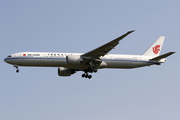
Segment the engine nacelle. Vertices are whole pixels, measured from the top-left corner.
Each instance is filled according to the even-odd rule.
[[[76,72],[68,68],[60,67],[58,69],[58,75],[61,76],[72,76],[70,75],[75,73]]]
[[[82,61],[84,60],[79,56],[81,55],[70,55],[66,56],[67,65],[68,64],[80,64],[81,60]]]

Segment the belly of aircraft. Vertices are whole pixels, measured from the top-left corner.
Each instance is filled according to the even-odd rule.
[[[102,68],[118,68],[127,69],[141,67],[149,65],[152,65],[150,64],[145,62],[141,62],[129,61],[105,61],[106,65],[107,66],[99,66]]]

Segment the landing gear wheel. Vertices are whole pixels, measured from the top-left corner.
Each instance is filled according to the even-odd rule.
[[[95,74],[97,71],[97,69],[94,69]]]
[[[85,74],[82,74],[83,79],[85,76]]]
[[[85,75],[85,78],[88,78],[88,75]]]
[[[18,74],[19,70],[19,69],[17,69],[16,71]]]
[[[83,73],[85,74],[82,74],[83,79],[84,77],[87,78],[91,79],[92,77],[92,75],[88,75],[88,73]]]
[[[89,75],[88,78],[91,79],[92,77],[92,75]]]

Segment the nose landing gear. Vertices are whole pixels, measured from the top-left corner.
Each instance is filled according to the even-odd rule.
[[[16,65],[13,66],[16,68],[16,71],[18,74],[19,70],[17,65]]]

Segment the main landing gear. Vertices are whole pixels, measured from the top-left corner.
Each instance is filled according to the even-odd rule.
[[[98,70],[93,67],[89,67],[86,71],[85,69],[85,73],[83,74],[82,75],[83,78],[87,78],[91,79],[92,77],[92,75],[89,75],[88,72],[93,73],[93,72],[96,73],[97,71]]]
[[[19,70],[17,65],[16,65],[13,66],[16,68],[16,71],[18,74]]]
[[[84,77],[87,78],[91,79],[92,77],[92,75],[88,75],[87,71],[86,73],[82,74],[83,79]]]
[[[95,59],[91,61],[86,64],[89,64],[89,67],[86,69],[81,70],[85,72],[86,73],[82,74],[83,79],[84,77],[87,78],[91,79],[92,77],[92,75],[88,75],[88,71],[90,73],[94,73],[92,72],[96,73],[98,68],[102,61],[101,59]]]

